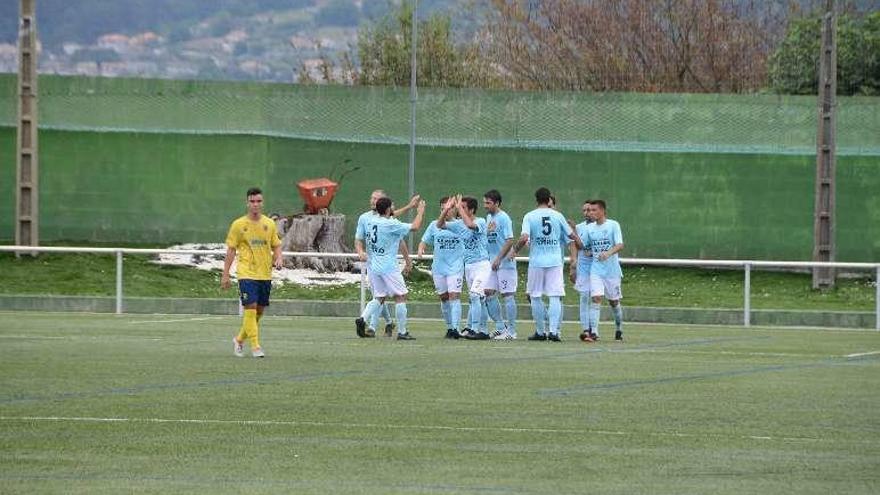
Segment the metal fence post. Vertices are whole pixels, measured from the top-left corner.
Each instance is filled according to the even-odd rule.
[[[122,281],[123,269],[123,252],[117,249],[116,254],[116,314],[122,314],[123,310],[123,285]]]
[[[749,328],[750,324],[750,306],[751,264],[746,262],[744,265],[744,312],[743,316],[744,320],[744,326]]]
[[[875,330],[880,331],[880,265],[878,265],[876,269],[875,286],[876,290],[875,297]]]

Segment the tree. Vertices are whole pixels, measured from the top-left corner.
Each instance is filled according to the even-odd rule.
[[[859,19],[846,14],[837,17],[837,86],[839,95],[863,94],[872,95],[880,94],[880,11]],[[794,20],[789,27],[784,39],[770,58],[768,66],[770,85],[776,92],[794,94],[815,94],[818,88],[819,54],[821,42],[821,18],[815,15]]]
[[[417,44],[418,71],[417,78],[419,85],[435,87],[461,87],[470,86],[487,87],[495,85],[486,65],[482,62],[476,45],[456,45],[453,40],[451,21],[447,14],[433,13],[427,20],[419,21]],[[404,2],[393,12],[376,23],[365,26],[359,32],[357,58],[360,62],[360,70],[355,79],[361,85],[385,85],[404,86],[409,84],[411,67],[412,3]]]

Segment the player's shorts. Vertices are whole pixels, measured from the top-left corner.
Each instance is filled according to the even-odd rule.
[[[380,274],[368,273],[372,293],[375,298],[404,295],[408,293],[403,277],[400,271],[395,271],[384,274]]]
[[[590,280],[590,292],[592,297],[603,296],[608,300],[618,300],[622,299],[621,284],[621,278],[602,278],[595,275],[591,275]]]
[[[591,277],[589,273],[583,273],[579,270],[576,275],[574,287],[577,292],[584,294],[584,293],[592,295],[590,294],[591,284]]]
[[[560,297],[565,295],[563,276],[563,268],[562,265],[553,267],[529,267],[528,273],[526,293],[531,297],[540,297],[544,295],[555,297],[556,296]]]
[[[469,293],[483,297],[485,294],[486,283],[492,272],[490,262],[487,260],[477,262],[465,265],[465,272]]]
[[[463,278],[461,274],[456,275],[433,275],[433,279],[436,291],[439,294],[451,292],[456,293],[462,293]]]
[[[494,290],[503,294],[514,293],[516,292],[518,284],[518,273],[516,269],[507,268],[507,269],[492,270],[488,279],[484,287],[489,290]]]
[[[259,306],[269,306],[269,301],[271,289],[271,280],[264,280],[242,279],[238,281],[239,286],[240,298],[242,306],[246,306],[256,304]]]

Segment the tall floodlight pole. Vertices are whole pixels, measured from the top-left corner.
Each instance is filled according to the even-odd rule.
[[[16,245],[35,246],[39,245],[38,230],[38,195],[37,74],[36,23],[35,0],[20,0],[20,21],[18,41],[19,62],[18,67],[18,78],[19,96],[18,103],[16,188],[16,222],[15,241]],[[25,254],[19,251],[18,255]]]
[[[411,119],[410,134],[410,146],[408,176],[408,190],[410,199],[415,193],[415,160],[416,138],[416,115],[417,93],[417,18],[416,14],[418,5],[418,0],[413,0],[411,20],[411,66],[410,89],[410,115]],[[408,246],[410,251],[413,252],[413,235],[411,232],[408,239]]]
[[[835,117],[837,78],[836,62],[835,5],[834,0],[826,0],[822,23],[822,35],[818,89],[817,155],[814,209],[814,238],[813,261],[835,261],[835,230],[834,225],[835,203],[835,172],[836,168],[835,147]],[[813,289],[830,288],[835,285],[835,270],[831,268],[817,267],[813,269]]]

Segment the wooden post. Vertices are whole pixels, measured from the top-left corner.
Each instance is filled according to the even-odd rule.
[[[16,227],[15,238],[16,245],[39,246],[38,184],[37,83],[37,43],[35,4],[36,0],[20,0],[19,54],[18,81],[19,85],[17,151]],[[36,252],[30,252],[31,255],[36,256]],[[20,251],[17,255],[25,254]]]
[[[825,10],[822,20],[822,36],[818,90],[817,154],[814,211],[814,238],[813,261],[835,261],[835,230],[834,225],[835,203],[835,172],[836,168],[835,149],[836,144],[835,135],[836,77],[836,22],[834,9],[835,5],[834,0],[826,0]],[[835,270],[831,268],[813,268],[813,289],[832,288],[835,284]]]

